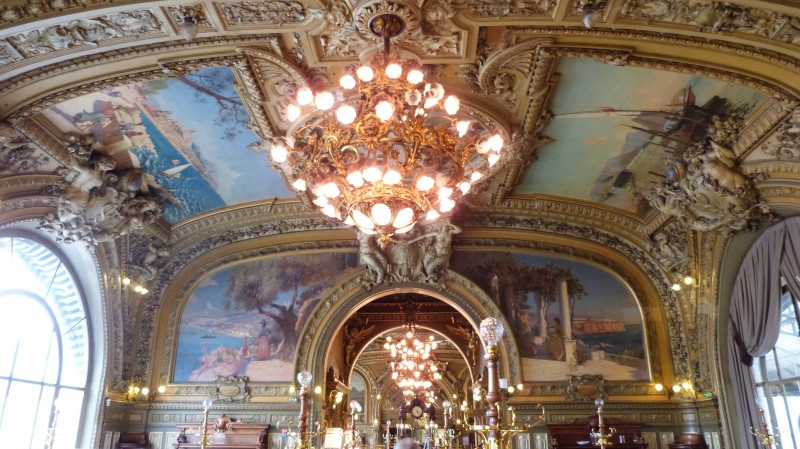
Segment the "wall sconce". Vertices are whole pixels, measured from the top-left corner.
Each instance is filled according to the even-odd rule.
[[[696,393],[693,389],[692,383],[688,381],[684,381],[679,384],[677,383],[672,386],[670,391],[668,395],[670,398],[675,397],[680,394],[683,399],[696,399]]]
[[[660,383],[655,383],[654,385],[654,389],[658,392],[662,392],[664,389],[664,385]]]
[[[122,276],[121,281],[122,285],[127,288],[131,288],[135,293],[142,295],[149,293],[149,290],[142,285],[134,282],[126,276]]]
[[[672,284],[671,289],[674,291],[680,291],[684,286],[687,287],[694,286],[695,282],[694,278],[690,275],[682,275]]]
[[[178,12],[182,17],[179,27],[181,35],[187,42],[191,42],[197,36],[199,29],[199,23],[206,19],[201,6],[197,5],[185,5],[180,7]]]

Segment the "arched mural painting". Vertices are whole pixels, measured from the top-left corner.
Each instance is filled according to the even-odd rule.
[[[520,352],[524,381],[563,381],[567,375],[599,374],[608,380],[646,381],[650,379],[641,310],[632,292],[621,280],[601,268],[572,260],[518,252],[498,252],[456,251],[451,262],[451,268],[476,282],[498,304],[511,328],[506,331],[515,334]],[[561,299],[561,278],[566,279],[567,299]]]
[[[173,377],[173,382],[211,382],[220,376],[248,376],[251,382],[289,382],[293,381],[294,361],[298,336],[318,301],[338,285],[337,280],[352,277],[357,270],[357,258],[355,254],[329,253],[278,257],[248,262],[224,269],[207,276],[195,288],[184,307],[180,323]]]

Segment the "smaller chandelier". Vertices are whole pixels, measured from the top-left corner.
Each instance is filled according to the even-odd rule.
[[[370,30],[384,39],[384,54],[374,65],[363,65],[343,75],[337,88],[314,92],[307,87],[297,91],[296,102],[287,107],[286,116],[293,124],[286,136],[273,142],[271,158],[283,172],[292,188],[299,192],[310,192],[314,204],[326,215],[357,227],[366,234],[377,234],[383,238],[409,232],[420,219],[432,220],[452,212],[460,198],[499,161],[505,140],[498,134],[490,136],[486,129],[459,115],[461,101],[454,95],[447,95],[442,84],[427,81],[420,67],[408,61],[392,60],[388,42],[404,30],[404,22],[394,14],[382,14],[370,20]]]
[[[433,352],[439,346],[434,340],[434,336],[430,335],[427,340],[421,340],[417,338],[413,325],[408,325],[406,333],[403,338],[396,341],[390,336],[386,337],[385,349],[389,351],[393,361],[389,362],[392,372],[391,376],[407,397],[427,397],[431,396],[430,392],[434,382],[442,379],[439,369],[439,364]]]

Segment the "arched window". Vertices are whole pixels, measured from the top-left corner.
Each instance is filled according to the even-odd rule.
[[[84,408],[89,366],[89,335],[83,299],[70,270],[54,252],[38,241],[22,237],[0,237],[0,354],[0,431],[4,446],[18,448],[42,448],[51,437],[55,448],[75,448]]]
[[[800,448],[800,304],[787,289],[781,297],[781,319],[779,336],[775,347],[765,355],[754,359],[753,372],[757,388],[757,397],[762,398],[762,406],[765,410],[765,417],[770,426],[770,433],[779,433],[780,447],[792,449]]]

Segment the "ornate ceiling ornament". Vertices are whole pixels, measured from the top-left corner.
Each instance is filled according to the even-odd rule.
[[[30,142],[19,134],[11,125],[6,122],[0,122],[0,175],[39,171],[40,167],[50,162],[50,158],[45,155],[40,153]]]
[[[10,24],[43,16],[60,13],[75,9],[84,9],[93,5],[109,2],[106,0],[28,0],[20,3],[4,6],[0,11],[0,23],[5,23]],[[4,3],[13,3],[8,1]]]
[[[64,143],[69,155],[68,166],[57,171],[63,178],[63,182],[50,192],[59,196],[57,211],[42,218],[40,228],[54,234],[57,240],[67,243],[82,242],[88,246],[94,246],[101,242],[109,241],[137,230],[154,222],[161,215],[161,207],[155,198],[140,189],[146,188],[141,169],[117,170],[114,158],[95,152],[95,141],[91,136],[68,136]]]
[[[673,220],[654,234],[651,239],[648,249],[658,262],[670,273],[680,273],[689,261],[688,252],[688,247],[685,229],[678,220]]]
[[[794,109],[786,120],[780,125],[778,129],[761,148],[764,153],[779,160],[796,160],[800,159],[800,107]]]
[[[242,26],[263,25],[292,25],[301,24],[311,19],[310,11],[300,2],[292,0],[271,0],[265,1],[218,2],[222,17],[227,28],[234,28]]]
[[[731,147],[742,126],[740,119],[723,120],[715,116],[710,127],[708,140],[694,145],[685,152],[682,159],[667,161],[666,180],[652,188],[646,195],[651,205],[666,214],[675,217],[695,231],[717,231],[728,233],[752,228],[765,218],[770,220],[773,216],[769,207],[761,201],[754,182],[764,180],[765,175],[746,176],[738,168],[735,154]]]
[[[125,38],[138,38],[145,35],[150,35],[164,32],[160,23],[154,14],[148,10],[133,11],[116,13],[85,19],[75,20],[10,36],[5,41],[24,58],[30,58],[56,52],[71,50],[77,47],[97,47],[111,40]]]
[[[551,15],[558,2],[555,0],[526,0],[522,1],[510,0],[501,0],[489,2],[482,0],[470,0],[467,6],[467,10],[470,15],[483,18],[503,18],[509,16],[534,16]]]
[[[711,33],[726,32],[748,34],[789,44],[800,44],[800,18],[762,9],[745,7],[731,2],[717,1],[669,0],[626,0],[619,12],[621,18],[632,20],[657,21],[696,25],[699,31]]]

